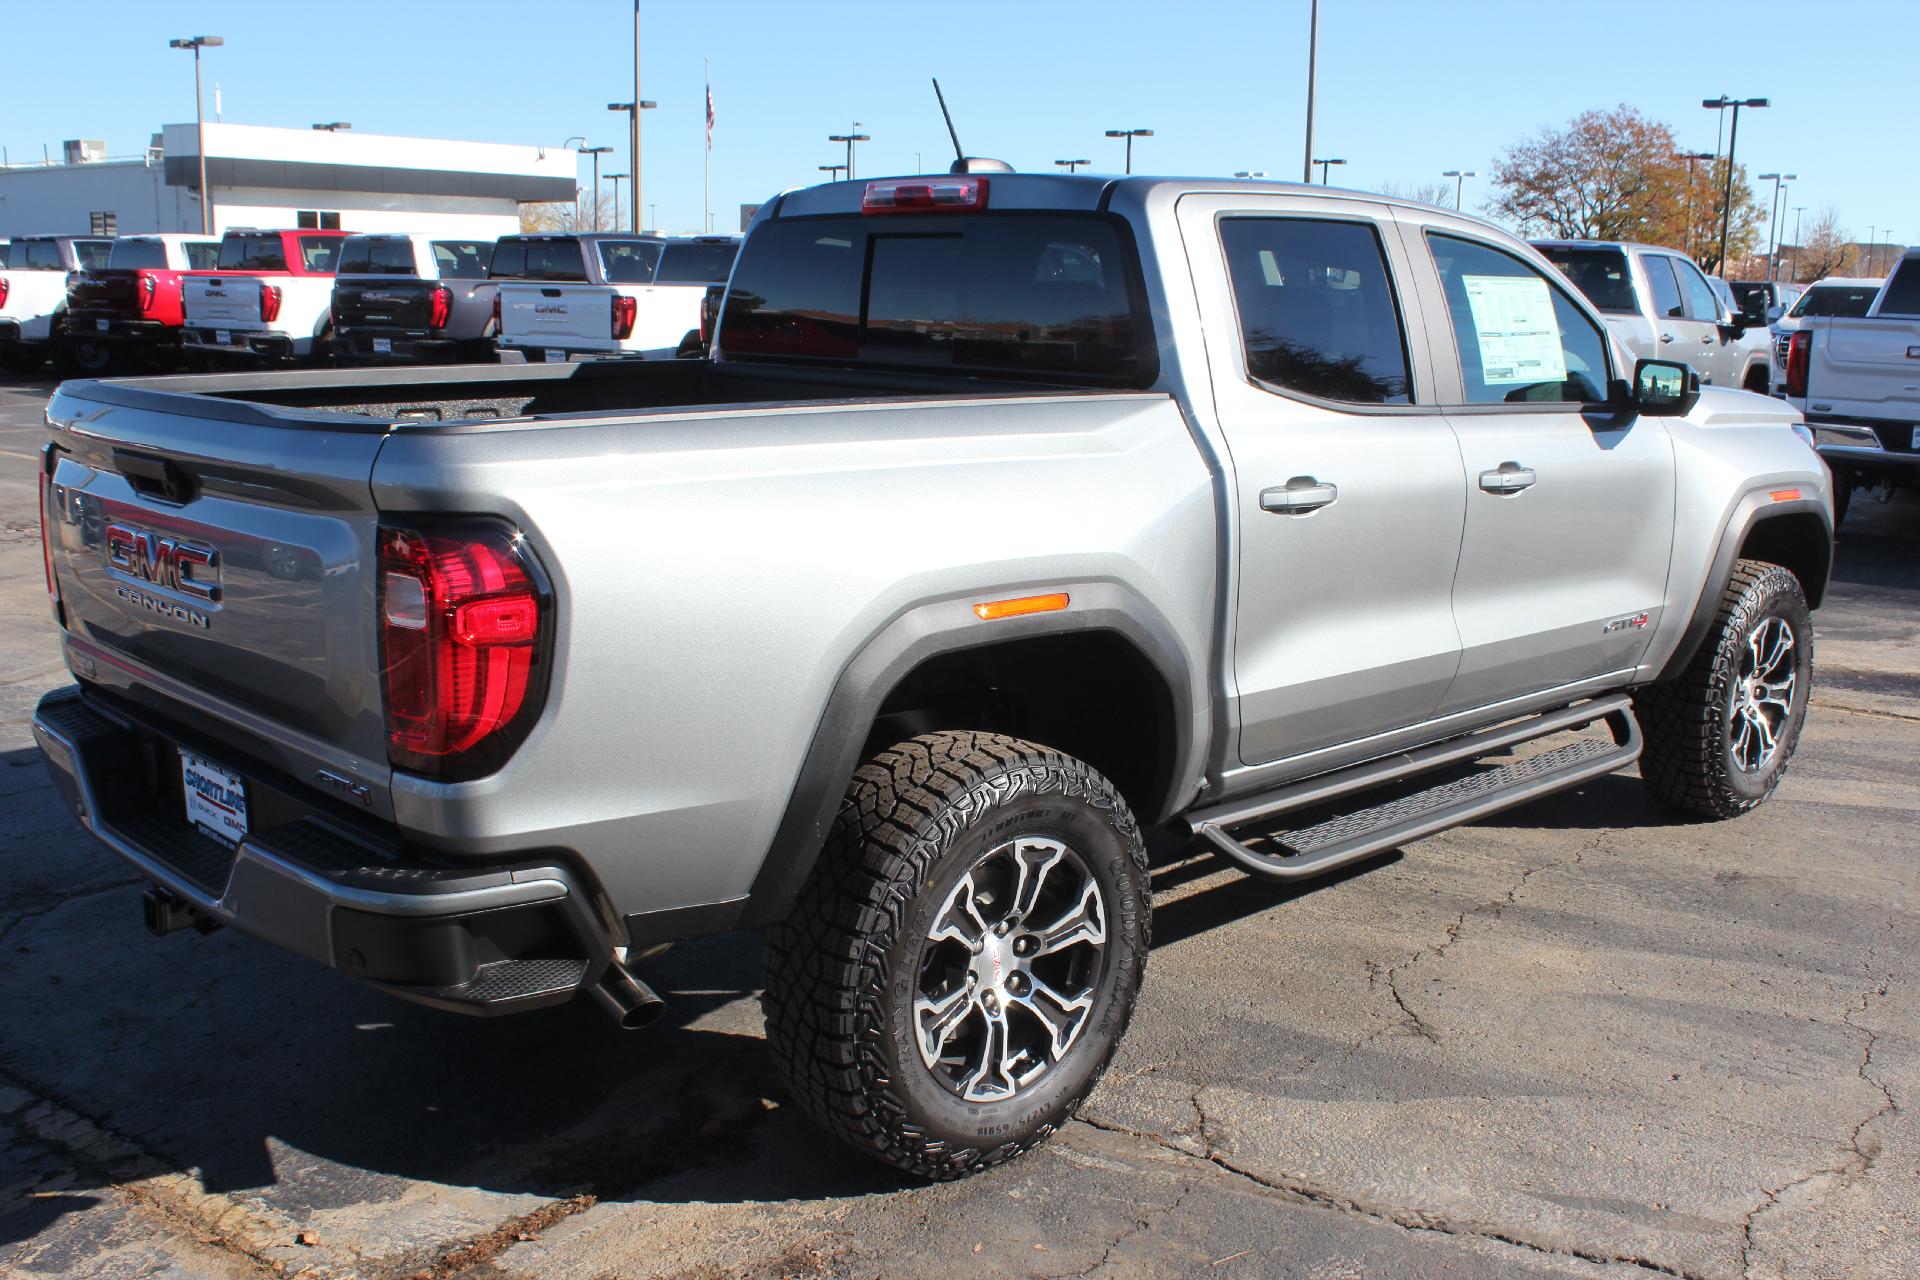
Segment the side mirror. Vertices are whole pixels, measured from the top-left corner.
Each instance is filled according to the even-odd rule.
[[[1643,359],[1636,362],[1630,403],[1641,414],[1648,416],[1683,416],[1693,408],[1700,396],[1698,376],[1690,367],[1680,362],[1649,359]]]

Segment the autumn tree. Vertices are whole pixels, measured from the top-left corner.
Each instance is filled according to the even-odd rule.
[[[1511,147],[1495,161],[1489,212],[1517,225],[1524,234],[1547,234],[1558,238],[1649,241],[1684,249],[1711,269],[1719,266],[1719,234],[1726,170],[1723,160],[1689,167],[1669,126],[1624,105],[1609,111],[1586,111],[1559,129],[1549,128]],[[1735,167],[1727,256],[1742,256],[1759,243],[1764,215],[1742,168]]]
[[[588,200],[574,203],[528,203],[519,205],[521,230],[525,234],[585,232],[594,230],[596,225],[592,203]],[[599,202],[600,216],[598,224],[602,229],[615,230],[617,226],[612,194],[603,192]]]
[[[1793,263],[1796,280],[1810,282],[1826,276],[1851,274],[1858,264],[1859,250],[1850,230],[1840,225],[1837,211],[1830,205],[1822,208],[1806,227],[1801,244],[1796,247]]]

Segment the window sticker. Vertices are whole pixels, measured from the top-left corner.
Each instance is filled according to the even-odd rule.
[[[1462,276],[1477,334],[1483,382],[1487,385],[1524,385],[1565,381],[1567,370],[1550,288],[1545,281],[1535,277],[1467,275]]]

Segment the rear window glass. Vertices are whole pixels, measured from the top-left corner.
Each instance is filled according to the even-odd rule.
[[[114,269],[164,269],[168,266],[164,242],[148,239],[122,239],[114,242],[108,258],[108,267]]]
[[[653,282],[656,268],[660,260],[661,247],[657,242],[643,241],[600,241],[597,246],[601,261],[605,282],[615,284],[647,284]]]
[[[585,282],[584,256],[580,242],[572,239],[548,240],[510,240],[499,241],[490,264],[489,277],[500,278],[580,282]]]
[[[74,251],[78,267],[83,270],[96,270],[106,266],[111,250],[112,240],[90,240],[74,242]]]
[[[417,275],[412,241],[401,237],[353,237],[346,240],[340,251],[338,275],[393,275],[411,277]]]
[[[1096,215],[1010,214],[974,217],[808,218],[764,223],[745,241],[726,299],[719,344],[731,356],[807,359],[1145,386],[1154,377],[1153,349],[1130,242],[1112,220]]]
[[[431,246],[439,277],[443,279],[479,279],[487,276],[494,249],[492,242],[443,240],[432,242]]]
[[[665,248],[656,279],[659,284],[725,284],[738,250],[737,242],[720,243],[669,244]]]
[[[1904,260],[1892,277],[1878,313],[1885,315],[1920,315],[1920,259],[1909,258]]]
[[[36,270],[60,270],[64,267],[57,243],[49,240],[45,241],[14,241],[11,247],[9,266],[13,269]]]
[[[188,267],[193,270],[210,270],[217,268],[219,253],[219,243],[189,243],[184,246]]]
[[[282,239],[278,234],[238,234],[230,233],[221,241],[217,267],[222,270],[251,270],[286,271],[287,262]]]
[[[1832,285],[1811,287],[1788,313],[1793,316],[1838,317],[1857,318],[1865,315],[1878,291],[1878,285]]]
[[[1582,249],[1549,246],[1540,248],[1540,252],[1562,272],[1599,311],[1634,314],[1638,308],[1624,252],[1616,249]]]

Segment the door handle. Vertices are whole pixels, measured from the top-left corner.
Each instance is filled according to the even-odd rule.
[[[1537,480],[1536,471],[1513,462],[1504,462],[1496,469],[1484,471],[1479,475],[1479,487],[1484,491],[1495,494],[1511,494],[1520,492],[1533,486]]]
[[[1675,341],[1675,335],[1670,332],[1663,332],[1659,334],[1659,341],[1665,344],[1669,344]]]
[[[1282,514],[1304,514],[1326,507],[1337,500],[1338,490],[1336,484],[1318,481],[1312,476],[1293,477],[1284,485],[1263,490],[1260,495],[1260,506],[1263,511]]]

